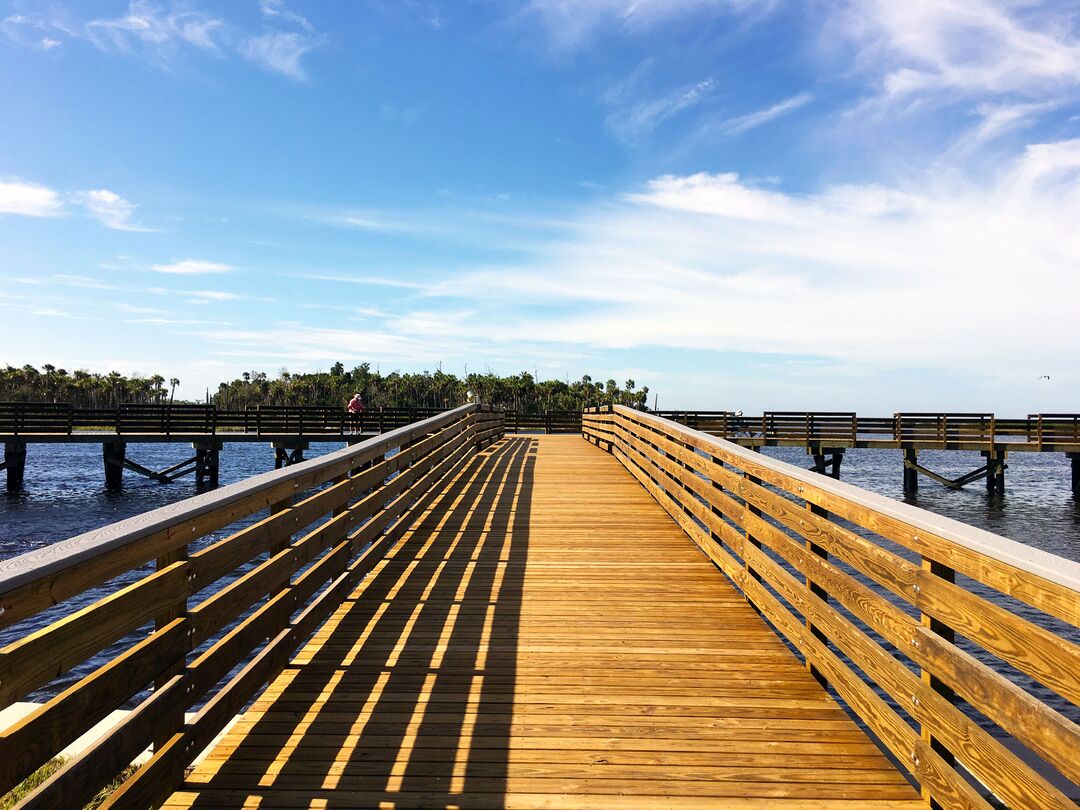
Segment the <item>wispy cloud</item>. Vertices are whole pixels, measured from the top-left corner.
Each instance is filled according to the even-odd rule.
[[[261,24],[255,28],[232,21],[221,15],[202,11],[194,3],[183,0],[130,0],[125,12],[117,16],[92,18],[76,24],[64,22],[54,13],[14,14],[0,22],[0,33],[12,42],[42,50],[52,50],[67,40],[86,40],[104,52],[130,54],[170,71],[187,63],[187,57],[197,55],[225,58],[239,54],[267,70],[296,79],[305,79],[302,58],[327,40],[308,18],[290,9],[283,0],[259,0]]]
[[[464,271],[439,283],[466,304],[459,317],[435,319],[424,313],[384,327],[512,346],[534,343],[608,350],[652,347],[808,356],[876,368],[931,365],[964,374],[1027,375],[1032,359],[1061,365],[1080,351],[1080,338],[1070,313],[1080,292],[1080,240],[1073,224],[1080,219],[1080,140],[1032,146],[990,182],[977,184],[925,174],[908,188],[875,184],[837,185],[812,194],[795,194],[746,182],[733,173],[658,177],[638,193],[580,208],[577,228],[552,240],[549,246],[523,265]],[[1055,295],[1031,300],[1030,289],[1055,289]],[[1009,330],[999,329],[1001,312],[1009,312]],[[912,312],[918,312],[919,328],[912,329]],[[843,316],[822,319],[826,310]],[[1018,311],[1015,300],[1031,303]]]
[[[116,230],[134,232],[151,232],[155,230],[137,224],[132,221],[139,207],[109,189],[99,189],[82,192],[77,192],[72,195],[73,201],[84,208],[93,216],[107,227]]]
[[[303,80],[307,77],[300,60],[308,53],[323,44],[324,38],[309,33],[273,31],[265,33],[248,39],[241,48],[241,53],[249,59],[267,69],[296,80]]]
[[[14,179],[0,180],[0,214],[12,214],[35,217],[51,217],[60,216],[63,212],[63,202],[60,194],[56,191],[40,184]]]
[[[1001,3],[988,0],[904,0],[861,0],[839,6],[831,30],[838,31],[857,46],[857,62],[866,70],[880,74],[880,97],[889,103],[940,92],[994,94],[1016,93],[1031,98],[1080,84],[1080,39],[1061,22],[1067,9],[1060,4]]]
[[[0,21],[0,34],[8,40],[21,46],[37,50],[46,51],[53,50],[64,43],[56,37],[66,33],[63,28],[42,17],[23,14],[12,14]]]
[[[130,52],[136,51],[157,59],[165,59],[175,55],[178,49],[185,46],[204,51],[217,52],[221,45],[219,38],[225,28],[224,20],[195,11],[172,6],[168,9],[149,0],[131,0],[126,13],[118,17],[94,19],[86,23],[85,30],[89,39],[101,49]]]
[[[234,267],[230,265],[217,262],[186,258],[188,259],[175,260],[166,264],[151,265],[149,269],[155,272],[167,274],[182,275],[219,274],[232,271]]]
[[[236,301],[244,299],[246,296],[231,292],[226,291],[208,290],[198,290],[185,293],[188,295],[206,302],[219,302]]]
[[[259,0],[259,7],[262,14],[267,17],[279,19],[296,24],[304,30],[310,32],[314,32],[314,27],[308,19],[301,15],[288,9],[284,0]]]
[[[708,78],[694,84],[677,88],[659,97],[633,103],[608,115],[607,124],[619,139],[628,143],[633,143],[648,135],[664,122],[677,116],[683,112],[698,106],[708,97],[715,85],[714,79]]]
[[[689,15],[701,13],[739,12],[767,9],[775,4],[770,0],[578,0],[572,3],[565,0],[531,0],[519,15],[523,19],[533,19],[539,21],[550,39],[552,46],[558,50],[570,50],[586,44],[601,31],[613,31],[623,34],[638,34]]]
[[[294,277],[312,280],[344,283],[365,286],[377,286],[427,291],[432,289],[432,285],[424,283],[399,279],[363,275],[327,274],[313,273],[309,274],[299,274]]]
[[[731,135],[738,135],[757,128],[801,108],[811,102],[814,98],[811,94],[803,92],[756,111],[724,120],[707,124],[704,128],[710,132]]]

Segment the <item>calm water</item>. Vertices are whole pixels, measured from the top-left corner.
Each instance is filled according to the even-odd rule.
[[[28,453],[24,493],[0,497],[0,558],[7,558],[198,493],[193,476],[164,486],[125,470],[125,489],[119,493],[106,493],[99,445],[31,445]],[[989,497],[981,480],[960,491],[950,491],[927,479],[921,479],[919,493],[909,503],[1040,548],[1074,561],[1080,561],[1080,506],[1072,495],[1068,460],[1061,454],[1016,453],[1008,459],[1005,496]],[[845,454],[841,479],[886,496],[902,500],[902,457],[900,451],[854,450]],[[221,453],[220,476],[223,485],[273,468],[273,451],[264,443],[228,443]],[[952,479],[983,464],[977,453],[923,452],[919,460],[926,466]],[[187,446],[129,444],[128,457],[147,467],[159,470],[186,458]],[[1,645],[99,595],[92,592],[0,634]],[[82,665],[33,698],[42,699],[84,675],[130,642],[122,640],[98,657]],[[1077,711],[1047,690],[1020,677],[1022,685],[1075,720]],[[810,460],[803,450],[794,448],[767,448],[764,454],[807,468]],[[312,444],[308,458],[341,448],[342,443]],[[1031,609],[1017,603],[1009,606],[1034,619]],[[1075,629],[1055,628],[1074,641],[1078,639]],[[973,647],[969,651],[991,663],[984,652]],[[215,541],[221,534],[205,538],[200,545]]]
[[[0,558],[5,558],[197,494],[193,476],[163,486],[125,470],[123,492],[106,493],[99,445],[41,445],[29,446],[24,493],[0,497]],[[1072,496],[1069,465],[1063,454],[1017,453],[1009,456],[1005,496],[989,498],[981,480],[960,491],[950,491],[923,477],[917,496],[908,501],[914,505],[1043,549],[1075,561],[1080,561],[1080,506]],[[840,472],[843,480],[889,497],[903,500],[901,452],[884,450],[855,450],[847,452]],[[228,443],[221,454],[220,477],[223,485],[273,468],[273,451],[264,443]],[[955,452],[922,452],[919,462],[948,477],[956,477],[981,465],[979,454]],[[186,447],[164,444],[128,445],[128,457],[148,467],[161,470],[189,455]],[[804,451],[796,448],[767,448],[765,454],[805,468],[811,465]],[[315,443],[305,455],[310,458],[343,447],[342,443]]]

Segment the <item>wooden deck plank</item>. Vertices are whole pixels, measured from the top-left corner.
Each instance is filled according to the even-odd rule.
[[[195,770],[166,807],[330,807],[699,808],[798,806],[840,810],[923,807],[914,790],[649,496],[611,457],[575,436],[508,437],[467,466],[391,553],[313,637]]]

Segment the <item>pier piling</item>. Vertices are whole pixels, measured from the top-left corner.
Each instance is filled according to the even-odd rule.
[[[8,493],[16,493],[22,490],[24,478],[26,455],[26,444],[18,441],[5,442],[4,461],[2,467],[6,470],[7,488]],[[1074,460],[1074,484],[1076,477],[1076,464]]]
[[[126,457],[126,443],[122,441],[102,443],[106,490],[115,491],[122,488],[122,478]]]
[[[1006,455],[1005,451],[995,450],[983,451],[982,455],[986,460],[986,487],[988,495],[1000,495],[1004,494],[1005,485]]]
[[[918,453],[916,449],[912,448],[904,448],[903,490],[905,494],[915,494],[918,490],[919,485],[917,463],[918,465]]]
[[[1080,453],[1066,453],[1071,462],[1071,487],[1074,498],[1080,500]]]
[[[814,464],[813,470],[819,473],[833,478],[839,480],[840,476],[840,470],[844,454],[844,448],[813,448],[812,453]]]
[[[212,488],[217,488],[219,484],[219,461],[221,442],[193,442],[192,446],[195,451],[196,468],[195,470],[197,486],[208,485]]]

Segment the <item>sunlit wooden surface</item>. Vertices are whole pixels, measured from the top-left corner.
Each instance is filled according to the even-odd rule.
[[[340,608],[165,804],[169,807],[368,807],[765,808],[789,799],[792,807],[848,808],[924,807],[917,794],[669,517],[613,457],[575,436],[510,437],[472,460],[392,553]]]

